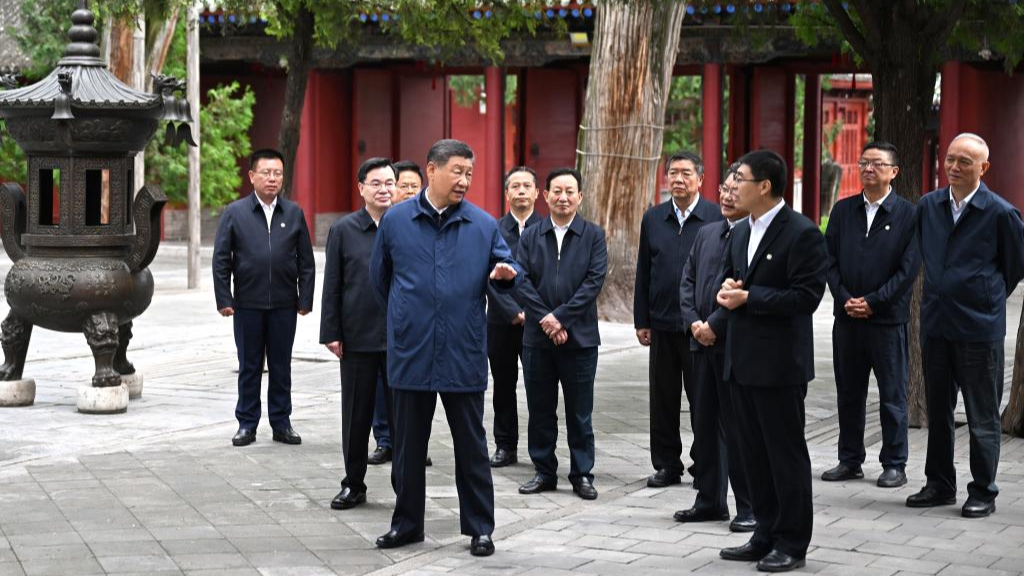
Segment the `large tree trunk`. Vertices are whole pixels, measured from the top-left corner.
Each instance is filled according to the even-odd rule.
[[[300,138],[300,127],[314,40],[314,14],[301,2],[296,14],[288,16],[294,17],[294,28],[288,60],[287,76],[283,110],[278,140],[278,146],[284,157],[285,175],[283,192],[286,197],[291,196],[295,160]],[[287,14],[283,10],[279,10],[280,15]]]
[[[170,47],[172,43],[178,20],[180,7],[175,5],[171,12],[163,23],[155,38],[153,46],[147,60],[147,64],[146,68],[148,72],[145,79],[145,91],[152,91],[153,80],[152,75],[162,73]]]
[[[609,268],[603,291],[598,301],[600,316],[605,319],[627,321],[631,319],[640,221],[652,198],[662,148],[665,111],[686,3],[655,0],[619,1],[600,2],[598,8],[583,121],[580,130],[577,163],[583,175],[584,202],[582,208],[587,217],[604,228],[607,234]]]
[[[131,83],[132,69],[134,21],[125,19],[116,19],[112,21],[109,44],[110,50],[110,57],[108,67],[111,73],[123,82],[127,84]]]
[[[1008,405],[1002,415],[1002,428],[1005,433],[1018,437],[1024,437],[1024,309],[1022,314],[1018,329],[1015,350],[1011,389]]]

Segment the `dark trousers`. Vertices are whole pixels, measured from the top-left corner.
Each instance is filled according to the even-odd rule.
[[[391,421],[391,414],[389,409],[391,394],[386,382],[386,352],[346,352],[340,362],[341,377],[342,445],[346,475],[340,484],[357,492],[365,492],[367,488],[365,482],[367,467],[367,446],[369,438],[372,418],[376,404],[378,383],[383,381],[383,392],[387,423]],[[394,475],[391,482],[394,486]]]
[[[395,426],[392,430],[394,445],[393,472],[396,485],[396,506],[393,516],[391,528],[403,534],[421,534],[424,530],[425,500],[425,463],[432,421],[438,395],[440,396],[451,432],[454,446],[456,488],[459,497],[461,533],[468,536],[490,535],[494,528],[494,492],[485,430],[483,424],[484,392],[448,393],[425,392],[392,389]]]
[[[811,465],[804,432],[805,420],[804,402],[807,386],[766,387],[743,385],[734,382],[732,387],[736,420],[739,430],[743,464],[750,492],[752,507],[758,523],[750,542],[758,548],[777,549],[796,558],[804,558],[812,535],[813,519],[811,476]]]
[[[684,468],[681,458],[682,452],[682,443],[680,435],[680,420],[681,400],[684,390],[690,408],[691,428],[693,424],[692,373],[688,333],[657,330],[652,329],[649,361],[650,441],[652,464],[656,470],[666,469],[681,474]],[[690,458],[697,462],[696,454],[691,446]]]
[[[516,452],[518,443],[517,389],[519,370],[519,361],[522,355],[523,327],[514,325],[488,324],[488,357],[493,383],[493,404],[494,418],[493,435],[496,447]]]
[[[529,453],[537,474],[546,479],[557,479],[558,462],[555,453],[558,431],[557,421],[558,389],[561,384],[565,405],[566,428],[570,453],[570,468],[569,479],[572,484],[583,477],[593,482],[592,470],[595,460],[595,443],[592,422],[594,387],[598,355],[597,347],[571,349],[565,348],[539,348],[523,346],[524,377],[529,411],[528,440]]]
[[[931,337],[924,339],[923,358],[929,421],[927,454],[925,472],[928,484],[944,494],[956,494],[956,476],[954,464],[955,431],[954,416],[958,390],[962,391],[970,436],[970,467],[973,480],[968,486],[969,495],[984,502],[993,502],[999,492],[995,480],[999,458],[1001,437],[1000,408],[1003,388],[1004,364],[1004,344],[1002,340],[991,342],[957,342]]]
[[[693,395],[694,451],[702,466],[698,469],[695,483],[699,488],[693,508],[711,513],[724,513],[728,511],[727,498],[728,483],[732,483],[736,504],[737,516],[741,518],[753,517],[746,478],[743,471],[731,387],[728,381],[724,380],[724,355],[711,350],[694,352],[692,356],[693,380]]]
[[[390,406],[390,393],[384,391],[388,389],[383,378],[377,381],[377,392],[373,414],[372,427],[373,436],[378,447],[383,448],[391,448],[391,444],[390,429],[388,415],[388,410]]]
[[[839,426],[838,455],[839,461],[850,466],[859,466],[865,462],[866,452],[864,441],[867,396],[870,372],[874,371],[879,390],[880,404],[879,410],[883,439],[879,460],[884,467],[904,469],[908,456],[908,414],[907,405],[908,355],[906,325],[881,325],[862,322],[835,322],[833,330],[833,355],[837,389]]]
[[[273,429],[285,429],[290,427],[291,401],[291,358],[298,314],[294,308],[256,309],[236,309],[233,318],[234,335],[239,362],[238,397],[235,414],[241,428],[257,429],[261,415],[261,384],[264,358],[268,369],[268,394],[267,400],[269,421]]]

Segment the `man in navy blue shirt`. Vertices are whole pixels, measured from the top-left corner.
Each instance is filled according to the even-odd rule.
[[[864,438],[866,400],[870,373],[874,371],[879,390],[882,445],[879,456],[883,471],[875,483],[880,487],[893,488],[906,484],[905,466],[908,455],[907,381],[909,376],[907,330],[911,290],[920,266],[914,205],[893,192],[890,184],[899,172],[896,147],[886,142],[871,142],[864,147],[859,162],[862,194],[842,200],[833,207],[826,231],[826,241],[829,253],[828,283],[834,299],[833,360],[837,389],[839,426],[838,465],[822,474],[824,481],[842,481],[863,478],[862,466],[866,457]]]
[[[980,136],[963,133],[952,140],[943,162],[950,185],[923,196],[918,204],[920,243],[925,275],[921,312],[921,337],[929,422],[925,488],[905,501],[908,507],[929,507],[956,503],[955,439],[954,414],[958,390],[963,394],[970,436],[970,467],[973,480],[968,486],[968,497],[962,508],[962,517],[985,517],[994,512],[998,488],[995,482],[1000,450],[1001,430],[999,411],[1003,388],[1006,299],[1024,276],[1024,224],[1017,209],[989,189],[980,179],[989,167],[989,148]]]
[[[634,298],[634,323],[639,344],[650,347],[649,368],[649,395],[651,460],[655,473],[648,478],[648,487],[663,487],[679,483],[683,468],[680,429],[681,400],[684,390],[688,404],[693,405],[689,331],[682,321],[679,303],[679,288],[683,268],[697,232],[702,226],[722,219],[718,206],[701,198],[699,192],[703,179],[703,159],[691,152],[681,152],[670,157],[664,162],[672,198],[647,210],[642,220],[636,270]],[[700,465],[695,461],[691,473]],[[693,460],[695,453],[691,446],[690,455]]]
[[[595,450],[592,415],[599,340],[596,300],[601,291],[607,270],[607,252],[604,230],[577,213],[582,198],[580,173],[573,168],[560,168],[552,171],[546,179],[545,196],[551,215],[526,230],[519,243],[516,258],[527,274],[514,295],[525,311],[523,350],[524,377],[529,411],[528,438],[530,456],[536,470],[535,477],[520,487],[520,494],[533,494],[556,489],[558,464],[556,457],[558,386],[562,386],[570,460],[569,479],[575,493],[582,499],[595,500],[598,494],[593,484]]]
[[[244,446],[254,442],[260,418],[260,397],[262,373],[265,358],[269,374],[268,397],[268,413],[274,441],[300,445],[301,439],[290,424],[291,355],[296,327],[296,314],[305,315],[312,310],[315,275],[315,267],[310,237],[303,212],[297,204],[279,196],[284,176],[283,156],[275,150],[258,150],[251,155],[249,177],[254,189],[253,193],[230,204],[222,213],[216,237],[213,258],[214,287],[217,309],[223,317],[233,316],[235,340],[239,360],[238,397],[236,412],[239,428],[232,441],[235,446]]]

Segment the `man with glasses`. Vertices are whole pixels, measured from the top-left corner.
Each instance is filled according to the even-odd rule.
[[[1000,408],[1004,381],[1004,344],[1006,324],[1006,299],[1024,276],[1024,225],[1018,210],[986,186],[980,179],[990,166],[988,145],[980,136],[965,133],[955,137],[948,148],[944,163],[949,186],[924,195],[918,203],[920,246],[925,271],[921,315],[921,335],[929,424],[925,474],[928,482],[921,491],[907,498],[907,507],[927,507],[955,504],[957,491],[954,458],[955,435],[954,418],[958,390],[962,393],[970,435],[970,469],[973,480],[967,487],[968,497],[960,512],[964,518],[986,517],[996,511],[995,500],[999,492],[995,479],[999,460],[1001,436]]]
[[[518,432],[517,389],[520,360],[522,356],[525,316],[523,308],[510,296],[488,288],[487,324],[488,336],[488,359],[494,384],[493,395],[494,424],[493,433],[496,449],[491,459],[491,466],[497,468],[517,463]],[[534,207],[538,194],[536,171],[526,166],[518,166],[511,169],[504,178],[505,195],[510,211],[498,220],[498,226],[513,255],[516,253],[520,237],[526,228],[540,221],[540,217],[535,214]]]
[[[339,219],[330,229],[327,243],[321,318],[320,340],[341,362],[342,445],[346,476],[341,482],[342,489],[330,504],[333,509],[350,509],[366,501],[367,446],[377,393],[384,397],[385,422],[390,420],[390,390],[387,385],[386,360],[387,339],[385,317],[370,284],[369,265],[373,245],[381,219],[392,203],[392,195],[396,189],[395,170],[388,158],[371,158],[362,163],[357,172],[357,186],[364,203],[364,208]]]
[[[692,381],[688,327],[683,324],[679,303],[679,289],[683,266],[698,230],[705,225],[722,219],[718,206],[701,198],[699,192],[703,179],[703,165],[701,157],[691,152],[682,152],[669,157],[665,163],[671,194],[670,199],[647,210],[642,220],[636,270],[634,300],[634,323],[639,344],[650,347],[649,364],[649,396],[651,460],[655,472],[647,481],[648,487],[663,487],[679,483],[683,471],[680,420],[681,399],[684,389],[688,403],[692,406]],[[691,473],[700,466],[691,447],[690,455],[695,461]]]
[[[302,439],[291,426],[291,356],[298,315],[307,315],[313,308],[315,267],[310,236],[302,209],[296,204],[279,196],[284,180],[283,156],[276,150],[265,149],[254,152],[250,158],[249,178],[254,190],[252,194],[231,203],[222,213],[216,235],[212,265],[216,305],[221,316],[233,317],[235,341],[239,360],[238,398],[235,414],[240,426],[231,443],[236,446],[245,446],[254,442],[261,414],[261,379],[265,359],[269,374],[267,406],[273,441],[299,445]]]
[[[692,410],[695,457],[701,464],[696,475],[697,495],[692,508],[675,512],[674,519],[679,522],[725,521],[729,518],[727,499],[728,486],[731,481],[735,495],[737,514],[728,527],[734,532],[751,532],[756,527],[740,453],[729,382],[724,379],[724,345],[726,337],[726,311],[718,306],[716,299],[720,285],[723,260],[733,228],[749,214],[736,206],[737,188],[735,171],[740,166],[734,163],[718,191],[723,222],[704,226],[698,233],[683,272],[680,293],[682,316],[692,335],[690,344],[694,377]]]
[[[824,238],[815,224],[786,205],[783,198],[788,176],[785,161],[775,152],[760,149],[742,156],[736,176],[738,187],[736,206],[750,212],[750,218],[735,227],[723,267],[726,277],[717,298],[719,305],[728,310],[723,377],[731,380],[736,424],[757,527],[746,545],[721,549],[720,556],[730,561],[757,561],[758,571],[785,572],[804,566],[813,526],[811,464],[804,432],[807,385],[814,377],[812,317],[825,291],[828,258]]]
[[[895,488],[906,484],[905,466],[908,456],[907,382],[909,375],[907,326],[912,286],[920,267],[914,205],[893,192],[891,183],[899,173],[897,150],[891,143],[878,141],[864,145],[859,163],[862,194],[842,200],[834,206],[828,221],[826,240],[829,256],[828,284],[834,299],[833,362],[836,380],[839,424],[838,465],[822,474],[824,481],[844,481],[864,478],[862,467],[866,457],[864,440],[866,403],[870,373],[874,372],[879,391],[882,444],[879,457],[883,470],[876,483],[879,487]]]

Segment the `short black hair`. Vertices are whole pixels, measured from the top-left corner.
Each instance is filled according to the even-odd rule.
[[[868,150],[875,149],[887,152],[890,157],[890,162],[894,165],[898,166],[899,164],[898,150],[896,146],[886,141],[874,141],[866,143],[862,149],[862,154]]]
[[[552,182],[555,178],[566,175],[571,175],[576,179],[577,185],[580,191],[582,191],[582,177],[579,171],[573,168],[568,167],[554,168],[548,175],[545,182],[545,190],[549,190]]]
[[[397,172],[393,164],[390,159],[381,157],[374,157],[366,160],[359,167],[357,173],[357,181],[360,183],[365,183],[365,178],[370,171],[380,168],[387,167],[392,168],[393,174],[397,176]]]
[[[405,172],[415,172],[419,177],[422,182],[423,178],[423,175],[421,167],[413,161],[405,160],[392,164],[396,174],[396,177]]]
[[[742,163],[738,162],[734,162],[728,166],[723,177],[723,180],[727,178],[731,175],[735,175]]]
[[[687,151],[683,151],[674,154],[668,157],[665,162],[665,172],[667,174],[671,166],[674,162],[685,160],[691,162],[694,166],[698,175],[703,177],[704,171],[704,165],[701,156],[693,152]]]
[[[430,149],[427,155],[427,161],[441,167],[445,166],[452,157],[462,157],[468,159],[474,159],[474,153],[468,144],[462,141],[453,139],[443,139],[436,142]]]
[[[516,166],[509,170],[505,175],[503,181],[503,190],[508,190],[509,180],[515,173],[525,172],[532,176],[535,188],[538,183],[538,179],[536,171],[526,166]]]
[[[776,198],[783,197],[787,184],[788,172],[785,160],[775,152],[763,149],[749,152],[741,157],[738,162],[746,165],[750,168],[753,179],[762,181],[767,179],[771,184],[771,197]]]
[[[250,154],[249,162],[250,170],[254,170],[260,160],[267,159],[275,159],[280,160],[284,165],[284,156],[278,150],[269,148],[256,150]]]

